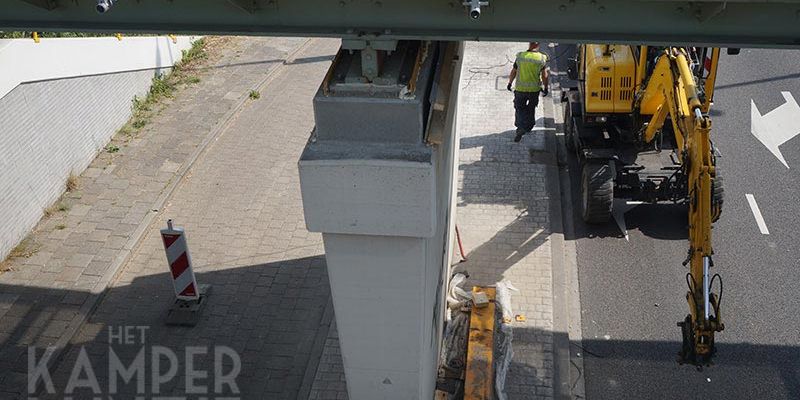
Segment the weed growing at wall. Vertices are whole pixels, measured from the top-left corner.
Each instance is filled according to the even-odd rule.
[[[119,131],[125,136],[126,141],[135,136],[150,123],[151,119],[164,107],[164,101],[174,97],[175,92],[182,86],[199,83],[200,79],[196,74],[196,65],[207,58],[205,40],[201,38],[193,43],[190,49],[184,50],[182,60],[175,65],[170,73],[156,75],[153,79],[148,93],[143,98],[135,97],[132,103],[132,117]]]
[[[78,189],[79,185],[79,183],[78,176],[77,176],[71,172],[67,179],[66,184],[66,191],[71,192],[72,192]]]

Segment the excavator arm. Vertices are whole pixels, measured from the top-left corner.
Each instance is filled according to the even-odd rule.
[[[681,361],[699,365],[709,364],[714,351],[714,334],[725,329],[721,320],[720,305],[722,284],[719,275],[710,276],[710,269],[713,265],[711,239],[712,223],[718,219],[722,205],[715,201],[713,194],[716,175],[714,154],[710,138],[711,121],[707,114],[710,96],[705,101],[701,101],[695,76],[690,69],[687,53],[684,49],[669,48],[659,57],[646,85],[642,87],[635,98],[640,99],[647,97],[660,104],[642,132],[642,141],[650,143],[660,131],[669,115],[675,137],[677,154],[683,173],[687,177],[689,233],[689,251],[684,266],[689,265],[690,269],[686,276],[688,291],[686,296],[690,311],[685,319],[677,324],[682,328],[683,344],[680,354]],[[712,292],[712,284],[719,279],[720,296]],[[713,58],[718,58],[718,49],[714,50]],[[640,106],[641,101],[635,101],[635,108]]]

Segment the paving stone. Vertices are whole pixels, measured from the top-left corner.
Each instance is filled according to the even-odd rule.
[[[68,258],[65,265],[67,267],[72,267],[81,269],[85,269],[92,260],[95,255],[89,254],[74,254]]]
[[[513,95],[495,83],[506,81],[516,52],[525,50],[527,43],[513,43],[469,42],[463,67],[469,84],[462,85],[460,112],[460,158],[458,212],[457,220],[465,247],[469,253],[469,261],[458,266],[470,272],[467,288],[472,284],[488,285],[504,280],[510,281],[520,291],[511,295],[514,312],[526,315],[526,322],[513,324],[514,336],[513,342],[514,354],[506,383],[507,393],[526,393],[521,397],[514,395],[509,398],[552,399],[552,292],[549,205],[546,182],[548,161],[554,159],[546,150],[543,103],[550,98],[542,98],[537,113],[537,125],[533,132],[524,136],[521,143],[514,143],[514,122]],[[537,391],[541,387],[550,391]]]

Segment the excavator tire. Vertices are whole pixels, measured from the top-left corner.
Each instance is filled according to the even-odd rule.
[[[717,168],[716,175],[712,181],[712,210],[716,208],[719,210],[713,218],[712,222],[717,222],[721,214],[722,208],[724,201],[724,193],[723,178]]]
[[[611,218],[614,193],[613,173],[612,168],[608,163],[587,161],[583,166],[581,184],[582,208],[582,217],[585,222],[591,224],[600,224],[608,222]]]

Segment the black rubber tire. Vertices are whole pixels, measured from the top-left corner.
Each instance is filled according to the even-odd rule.
[[[574,121],[571,110],[572,108],[571,104],[567,101],[564,113],[564,131],[565,145],[568,150],[574,153],[576,149],[575,142],[575,126]]]
[[[716,208],[719,210],[716,214],[712,221],[712,222],[716,222],[721,215],[722,210],[724,201],[724,184],[723,178],[719,171],[717,166],[716,172],[716,176],[712,180],[712,211]]]
[[[591,224],[600,224],[608,222],[611,218],[612,214],[614,191],[613,173],[612,168],[608,163],[600,162],[593,162],[589,161],[583,165],[581,183],[582,217],[585,222]]]

